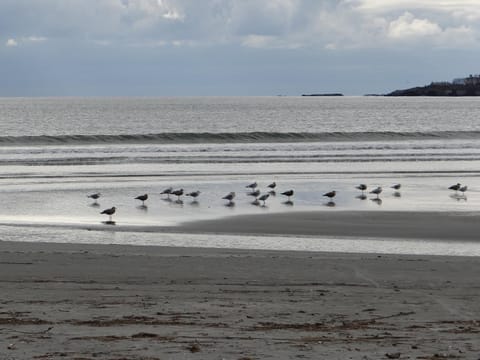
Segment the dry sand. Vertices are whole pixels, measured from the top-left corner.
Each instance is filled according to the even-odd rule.
[[[0,359],[305,359],[480,359],[480,262],[478,258],[344,254],[148,247],[20,243],[1,242],[0,261],[1,296],[0,301]]]

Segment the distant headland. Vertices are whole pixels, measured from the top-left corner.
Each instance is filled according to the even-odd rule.
[[[302,96],[313,96],[311,97],[320,96],[345,96],[341,93],[316,93],[312,94],[302,94]]]
[[[480,96],[480,75],[471,75],[467,77],[455,79],[451,82],[446,81],[444,82],[432,82],[431,84],[421,87],[415,87],[407,89],[394,91],[384,95],[387,96]]]

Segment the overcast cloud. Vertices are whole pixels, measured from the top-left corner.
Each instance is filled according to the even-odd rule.
[[[1,95],[249,95],[285,93],[292,95],[303,91],[340,91],[350,94],[385,91],[423,81],[442,80],[480,71],[474,68],[480,49],[480,0],[263,0],[1,0],[0,8],[0,64],[5,80]]]

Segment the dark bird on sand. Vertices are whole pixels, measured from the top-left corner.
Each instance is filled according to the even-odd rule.
[[[269,198],[270,194],[265,194],[261,195],[258,199],[259,201],[263,201],[263,205],[265,206],[265,201]]]
[[[376,194],[378,199],[379,195],[382,191],[382,186],[381,188],[380,186],[376,188],[369,192],[372,194]]]
[[[96,201],[97,200],[101,197],[101,193],[92,193],[94,194],[87,195],[87,197],[92,199]]]
[[[232,202],[236,195],[235,192],[230,192],[230,193],[223,197],[222,199],[228,200],[230,204],[231,202],[232,204]]]
[[[462,184],[458,183],[456,184],[451,186],[447,189],[453,190],[457,192],[460,189],[461,185]]]
[[[189,196],[195,199],[199,196],[201,192],[198,190],[196,191],[194,191],[186,194],[186,196]]]
[[[148,194],[145,194],[135,197],[136,200],[138,200],[142,201],[142,205],[144,205],[144,203],[148,198]]]
[[[109,216],[109,220],[111,223],[112,219],[112,215],[116,212],[116,208],[114,207],[111,208],[103,210],[100,214],[105,214]]]
[[[362,191],[362,194],[366,189],[367,191],[367,185],[365,184],[358,184],[360,185],[356,186],[356,190],[357,189]]]
[[[254,182],[246,186],[246,188],[254,189],[257,188],[258,185],[257,182]]]
[[[287,196],[289,201],[290,201],[290,197],[294,195],[294,190],[291,189],[281,193],[281,195]]]
[[[175,190],[171,192],[171,194],[177,196],[177,199],[180,200],[180,197],[183,195],[184,191],[182,187],[181,189]]]
[[[325,196],[331,199],[336,196],[336,191],[332,191],[328,192],[322,195]]]
[[[276,185],[276,182],[272,182],[272,183],[268,185],[268,188],[273,189],[271,190],[275,189]]]
[[[173,189],[174,188],[170,187],[165,189],[159,194],[163,195],[167,195],[169,197],[173,190]]]
[[[395,190],[400,190],[401,188],[401,184],[394,184],[394,185],[390,187]]]

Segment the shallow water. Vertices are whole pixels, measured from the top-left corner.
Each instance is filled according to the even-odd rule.
[[[337,99],[271,98],[71,99],[0,99],[0,201],[0,224],[13,226],[18,230],[2,232],[4,240],[17,239],[15,233],[34,241],[102,242],[112,236],[119,243],[152,242],[155,235],[140,234],[130,235],[119,229],[123,226],[143,228],[176,225],[186,221],[209,219],[235,215],[313,210],[324,211],[450,211],[477,212],[480,204],[480,126],[478,115],[479,99],[454,98],[449,99],[341,98]],[[158,234],[159,245],[198,246],[254,247],[261,243],[265,248],[290,249],[289,240],[242,237],[207,237]],[[296,250],[318,250],[398,252],[409,251],[399,242],[362,239],[359,243],[353,239],[301,239]],[[254,202],[244,186],[254,181],[258,181],[262,194],[267,191],[266,185],[275,180],[278,184],[276,195],[269,197],[264,206]],[[185,196],[179,201],[160,196],[160,192],[170,186],[190,191],[201,190],[201,195],[196,202]],[[371,189],[379,185],[384,188],[379,200],[370,194],[363,198],[355,186],[365,182]],[[469,186],[465,197],[446,189],[457,181]],[[115,227],[104,223],[109,218],[99,212],[116,205]],[[84,229],[90,226],[102,226],[108,231],[92,237]],[[235,205],[230,207],[222,197],[231,191],[236,191]],[[421,250],[433,254],[439,246],[420,243]],[[295,194],[290,204],[280,192],[294,188]],[[321,195],[332,190],[339,192],[332,203]],[[150,194],[145,206],[133,198],[144,193]],[[100,191],[103,196],[95,203],[85,196]],[[395,182],[403,184],[399,193],[390,188]],[[476,245],[465,244],[465,249],[471,247],[471,254],[477,254]]]

